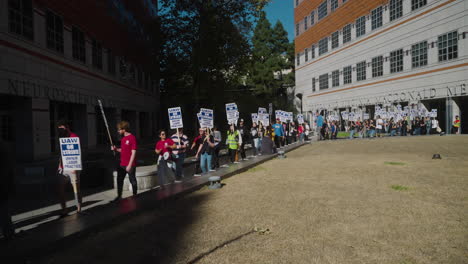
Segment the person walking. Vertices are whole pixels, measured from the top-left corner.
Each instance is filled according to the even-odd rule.
[[[252,127],[250,131],[251,136],[252,140],[253,155],[256,156],[259,154],[259,141],[260,135],[259,131],[257,127],[257,125],[254,121],[254,123],[252,123]]]
[[[274,141],[276,145],[277,148],[279,148],[283,146],[283,144],[282,144],[285,134],[283,125],[281,123],[279,117],[278,119],[277,117],[275,125],[274,123],[272,127],[274,130]]]
[[[213,128],[212,135],[214,139],[215,144],[214,151],[212,157],[213,157],[212,162],[212,169],[215,169],[220,167],[219,160],[219,153],[221,148],[222,136],[221,132],[218,130],[217,126],[214,126]]]
[[[304,124],[299,124],[298,129],[299,142],[302,143],[304,142]]]
[[[441,132],[437,130],[440,130],[439,125],[439,123],[437,119],[435,118],[431,118],[431,134],[436,134]]]
[[[240,146],[240,151],[241,159],[243,160],[247,160],[246,154],[245,151],[245,145],[248,141],[249,137],[249,131],[245,125],[243,119],[240,119],[239,125],[238,129],[242,138],[242,142]]]
[[[239,133],[234,124],[231,124],[230,127],[229,131],[227,133],[226,145],[228,146],[228,150],[231,163],[239,163],[236,157],[239,155],[237,155],[241,142],[242,142],[242,138]]]
[[[196,157],[200,156],[200,165],[203,174],[214,171],[211,166],[212,157],[214,150],[215,145],[214,142],[214,137],[207,132],[209,131],[205,131],[205,136],[201,145],[200,145],[196,155]]]
[[[384,125],[384,121],[382,120],[380,116],[377,116],[376,124],[377,136],[377,137],[381,137],[383,132]]]
[[[72,186],[76,203],[77,213],[81,213],[82,200],[80,188],[80,170],[64,170],[62,162],[60,158],[58,170],[59,180],[59,193],[61,209],[61,217],[67,216],[66,198],[65,191],[68,181]],[[67,122],[63,121],[60,121],[57,123],[58,135],[59,138],[65,138],[69,137],[78,138],[78,135],[72,132]]]
[[[317,112],[316,115],[316,121],[315,119],[316,125],[316,131],[318,135],[318,140],[323,140],[324,138],[324,134],[322,133],[323,129],[323,127],[324,119],[321,113]]]
[[[129,175],[129,180],[132,187],[133,195],[136,195],[138,187],[137,188],[136,171],[136,158],[137,144],[136,137],[130,133],[130,124],[126,121],[120,121],[117,126],[118,132],[122,137],[121,141],[120,148],[118,148],[114,145],[110,148],[114,151],[120,152],[120,165],[117,169],[117,196],[113,201],[117,201],[122,198],[123,186],[124,180],[127,174]]]
[[[455,116],[455,120],[453,122],[452,129],[451,133],[454,134],[460,134],[461,121],[460,120],[459,116],[457,116],[459,115]]]
[[[178,131],[169,138],[175,143],[176,147],[172,152],[174,155],[176,167],[175,180],[176,184],[177,183],[181,182],[183,177],[183,167],[186,156],[186,150],[189,143],[188,137],[183,133],[183,128],[179,128]]]
[[[354,137],[354,135],[356,131],[356,123],[354,121],[350,121],[349,132],[350,132],[349,137],[349,139],[353,139]]]
[[[190,150],[195,152],[195,155],[203,141],[205,131],[203,128],[199,128],[199,135],[196,137],[194,139]],[[199,159],[196,156],[194,175],[192,176],[201,176],[201,169],[199,165],[200,163]]]
[[[170,138],[166,138],[166,134],[165,130],[160,130],[158,134],[160,139],[155,146],[155,152],[158,156],[157,174],[158,178],[158,182],[161,188],[164,189],[164,187],[168,182],[170,177],[168,177],[170,172],[169,171],[168,161],[172,160],[172,151],[177,148],[175,142]]]

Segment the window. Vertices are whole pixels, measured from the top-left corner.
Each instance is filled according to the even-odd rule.
[[[319,56],[327,52],[328,52],[328,37],[326,37],[322,39],[319,42]]]
[[[332,72],[332,87],[336,87],[340,85],[339,82],[339,70],[336,70]]]
[[[373,78],[381,76],[383,76],[383,56],[377,56],[379,57],[374,57],[372,60],[372,76]]]
[[[428,62],[427,51],[427,41],[424,41],[413,45],[412,46],[411,52],[412,56],[412,67],[415,68],[419,67],[426,66]]]
[[[63,53],[64,46],[63,39],[63,22],[61,18],[50,11],[47,11],[46,20],[47,43],[47,48],[54,50],[58,52]]]
[[[339,45],[339,32],[337,31],[338,32],[334,32],[332,35],[332,49],[337,48]]]
[[[328,78],[328,74],[324,74],[319,76],[319,88],[320,90],[324,89],[328,89],[329,87]]]
[[[338,7],[338,0],[331,0],[331,12],[335,11]]]
[[[411,3],[412,11],[413,11],[421,7],[426,5],[427,4],[427,0],[412,0]]]
[[[365,34],[366,32],[365,24],[366,20],[366,18],[364,15],[356,20],[356,37],[359,37]]]
[[[357,81],[367,80],[366,79],[366,63],[367,62],[363,61],[359,63],[357,63]]]
[[[390,53],[390,72],[393,73],[403,71],[403,49],[402,49],[391,52]]]
[[[108,69],[108,73],[112,75],[115,75],[115,66],[116,68],[115,61],[115,57],[110,49],[108,49],[107,63]]]
[[[306,48],[304,53],[305,57],[305,62],[309,61],[308,60],[308,48]]]
[[[380,6],[372,11],[371,15],[372,21],[372,30],[374,30],[382,26],[383,25],[382,14],[382,7]]]
[[[315,57],[315,52],[316,46],[314,45],[312,45],[311,52],[311,58],[314,59]]]
[[[352,83],[352,66],[348,66],[343,68],[344,84],[348,84]]]
[[[299,36],[300,32],[300,24],[298,24],[300,23],[296,24],[296,36]]]
[[[343,43],[346,43],[351,41],[351,24],[346,25],[343,29]]]
[[[297,65],[300,65],[300,55],[299,52],[296,56],[296,57],[297,63],[296,61]]]
[[[315,11],[312,11],[310,16],[310,20],[312,21],[310,21],[311,25],[314,25],[315,21]]]
[[[389,3],[390,9],[390,21],[392,21],[396,19],[401,17],[403,14],[403,10],[402,1],[404,0],[390,0],[390,5]]]
[[[73,58],[84,63],[86,62],[85,41],[85,37],[83,32],[74,26],[72,29],[72,54]]]
[[[94,39],[92,41],[92,65],[98,69],[102,69],[102,48],[101,43],[100,43]]]
[[[438,39],[438,54],[439,62],[448,60],[455,59],[458,57],[458,44],[457,31],[455,31],[439,36]]]
[[[304,31],[308,29],[308,16],[305,16],[304,21]]]
[[[312,92],[315,92],[316,90],[316,78],[312,78]]]
[[[318,8],[318,20],[320,20],[324,18],[326,15],[327,17],[327,0],[326,0],[320,4]]]
[[[8,10],[9,18],[8,16],[9,26],[9,32],[20,35],[25,37],[30,40],[33,40],[33,13],[32,4],[31,0],[8,0]]]

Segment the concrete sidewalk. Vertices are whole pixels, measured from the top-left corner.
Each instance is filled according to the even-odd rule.
[[[52,213],[60,209],[58,204],[19,215],[15,215],[13,221],[31,218],[31,223],[16,230],[28,230],[17,234],[15,239],[0,249],[0,255],[5,256],[12,256],[24,260],[31,259],[35,256],[39,256],[45,252],[55,249],[66,241],[106,227],[144,210],[156,207],[162,201],[176,198],[182,195],[195,191],[208,184],[209,176],[219,176],[223,179],[235,175],[266,161],[275,158],[277,154],[253,157],[238,164],[230,164],[229,166],[199,177],[191,177],[180,183],[172,184],[161,190],[157,188],[140,193],[136,196],[132,196],[128,191],[123,194],[125,198],[118,202],[111,202],[115,197],[115,190],[109,190],[84,197],[84,214],[72,214],[64,218],[59,218]],[[282,148],[287,152],[304,145],[298,143],[294,143]]]

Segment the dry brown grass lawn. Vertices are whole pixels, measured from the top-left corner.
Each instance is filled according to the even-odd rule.
[[[220,190],[203,189],[169,204],[164,208],[144,213],[123,223],[91,236],[71,247],[44,259],[45,263],[187,263],[202,253],[207,252],[223,243],[257,227],[271,229],[271,234],[253,233],[231,243],[202,258],[198,263],[420,263],[468,263],[468,137],[464,136],[387,138],[368,140],[349,140],[317,142],[287,154],[287,160],[274,159],[246,172],[223,181],[226,185]],[[441,153],[442,160],[431,160],[433,153]]]

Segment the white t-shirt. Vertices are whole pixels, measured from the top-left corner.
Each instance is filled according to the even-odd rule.
[[[382,127],[383,123],[384,123],[382,119],[378,119],[377,122],[376,128],[378,129],[382,129]]]
[[[433,127],[434,129],[438,127],[438,120],[435,120],[435,119],[431,121],[432,125],[432,129]]]

